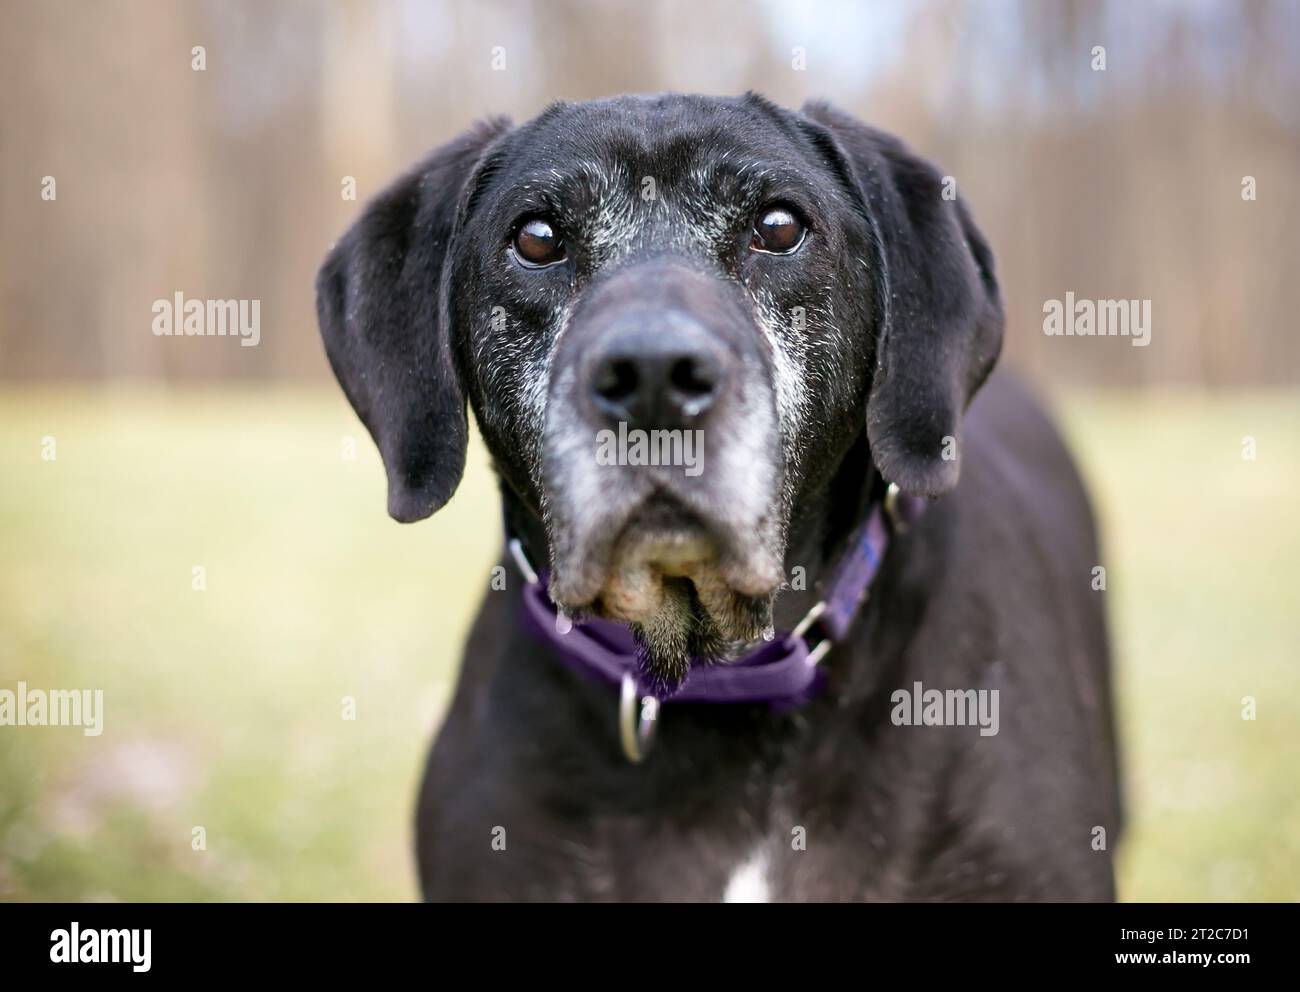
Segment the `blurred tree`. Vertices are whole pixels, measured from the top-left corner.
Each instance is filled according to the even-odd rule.
[[[311,287],[315,265],[371,194],[427,150],[488,113],[526,119],[552,100],[674,89],[733,94],[752,87],[792,106],[822,96],[899,135],[955,177],[998,254],[1009,322],[1008,354],[1038,378],[1112,383],[1297,381],[1300,233],[1300,5],[1281,0],[1224,0],[1208,5],[1154,5],[1076,0],[939,0],[867,7],[849,2],[674,0],[337,1],[319,5],[268,5],[245,0],[0,1],[0,377],[318,378],[328,374],[316,338]],[[192,297],[262,299],[262,345],[252,350],[214,341],[195,348],[150,334],[151,303],[179,290]],[[1155,325],[1151,347],[1134,350],[1127,342],[1047,338],[1041,332],[1043,303],[1069,291],[1083,298],[1151,298]],[[41,200],[43,176],[57,178],[57,201]],[[1257,182],[1258,200],[1242,200],[1244,176]],[[190,67],[195,45],[205,47],[206,69]],[[342,196],[345,175],[356,178],[357,201]],[[1106,48],[1106,69],[1094,69],[1096,45]]]

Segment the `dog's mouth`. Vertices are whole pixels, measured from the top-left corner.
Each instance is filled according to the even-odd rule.
[[[588,601],[570,608],[578,614],[605,618],[628,624],[642,649],[642,673],[655,688],[673,689],[685,678],[692,662],[716,662],[734,657],[755,641],[772,637],[771,605],[777,582],[774,574],[755,574],[750,563],[729,552],[728,540],[702,519],[665,495],[655,495],[631,514],[608,548],[607,560],[591,580],[595,591]]]

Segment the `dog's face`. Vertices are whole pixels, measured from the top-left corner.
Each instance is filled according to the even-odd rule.
[[[551,554],[551,596],[564,607],[632,623],[667,675],[680,674],[689,655],[717,655],[762,635],[769,624],[772,595],[782,580],[785,527],[807,465],[825,465],[861,424],[860,399],[870,350],[853,342],[869,324],[870,283],[858,259],[869,249],[867,224],[828,161],[781,114],[758,102],[673,99],[560,106],[498,140],[470,178],[460,245],[450,264],[450,322],[466,330],[459,352],[471,402],[498,464],[515,488],[543,509]],[[621,427],[666,443],[667,465],[623,464],[599,456],[601,442]]]
[[[446,145],[376,200],[326,261],[319,280],[319,312],[331,365],[385,455],[392,514],[403,521],[425,517],[448,499],[463,469],[468,397],[502,478],[515,498],[543,520],[549,547],[552,598],[565,609],[628,622],[645,649],[647,676],[670,685],[683,677],[692,657],[720,657],[770,632],[772,600],[782,581],[787,530],[805,495],[824,487],[864,427],[878,468],[907,491],[935,495],[956,482],[960,414],[996,358],[1002,326],[989,253],[961,206],[946,197],[939,175],[892,140],[824,106],[794,114],[752,96],[737,99],[668,96],[556,105],[523,127],[487,124]]]

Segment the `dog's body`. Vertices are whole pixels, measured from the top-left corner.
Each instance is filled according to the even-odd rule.
[[[644,685],[666,698],[652,755],[634,766],[617,751],[616,690],[577,676],[520,624],[522,574],[487,596],[469,641],[459,687],[427,767],[417,822],[421,881],[428,899],[1111,899],[1119,807],[1102,594],[1092,587],[1099,554],[1084,491],[1053,428],[1013,380],[994,376],[961,420],[997,355],[1002,323],[991,255],[964,208],[941,194],[940,176],[894,141],[822,106],[795,115],[757,99],[659,98],[553,108],[525,127],[482,127],[445,148],[378,200],[327,261],[319,281],[322,328],[334,370],[386,456],[393,516],[418,520],[448,499],[463,466],[467,395],[496,462],[509,526],[536,560],[550,564],[550,595],[567,610],[627,622],[642,645]],[[893,542],[856,623],[824,659],[827,689],[802,707],[673,704],[670,696],[692,665],[725,664],[775,629],[788,632],[820,597],[852,531],[888,482],[935,499],[923,518]],[[700,430],[712,443],[709,474],[688,480],[663,467],[592,469],[591,433],[614,422]],[[997,692],[995,727],[911,725],[897,691]],[[807,587],[782,583],[798,569]]]
[[[418,813],[419,861],[425,894],[432,899],[718,899],[743,893],[790,900],[1112,899],[1111,855],[1094,849],[1096,826],[1114,843],[1117,811],[1101,599],[1089,582],[1097,554],[1086,499],[1053,429],[1014,382],[995,375],[967,415],[964,478],[894,547],[849,643],[830,657],[836,690],[792,712],[774,715],[765,707],[665,706],[654,752],[642,765],[631,765],[616,751],[616,693],[573,675],[519,627],[517,594],[489,594],[470,637],[460,684],[428,766]],[[917,683],[936,688],[996,688],[1001,691],[1000,732],[983,738],[975,727],[895,727],[889,694]],[[496,826],[505,827],[505,852],[490,844]]]

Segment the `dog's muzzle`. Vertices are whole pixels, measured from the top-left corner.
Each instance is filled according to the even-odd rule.
[[[632,624],[652,658],[675,655],[677,670],[663,674],[679,680],[689,648],[711,654],[727,643],[753,640],[770,625],[770,598],[782,580],[783,523],[779,500],[782,472],[771,364],[739,287],[716,274],[658,259],[624,268],[588,290],[560,339],[552,363],[543,446],[543,478],[552,562],[551,595],[563,608]]]

